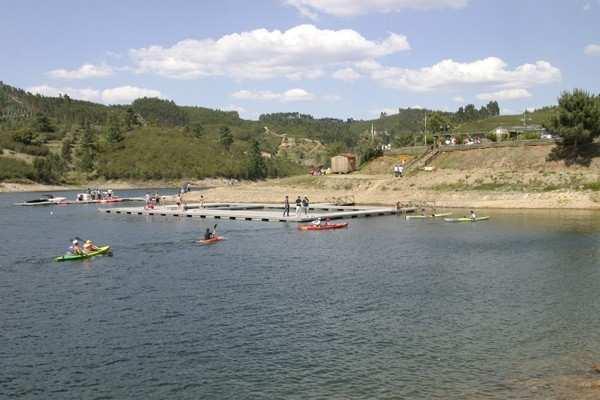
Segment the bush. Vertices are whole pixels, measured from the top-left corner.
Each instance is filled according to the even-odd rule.
[[[65,170],[65,166],[64,162],[60,156],[54,154],[50,154],[43,158],[37,158],[34,162],[33,167],[35,180],[44,183],[59,183],[62,179],[63,174]]]
[[[0,157],[0,180],[15,179],[33,179],[34,176],[32,166],[23,161],[6,157]]]

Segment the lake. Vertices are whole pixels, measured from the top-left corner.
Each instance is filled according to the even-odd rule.
[[[294,224],[98,214],[96,205],[60,207],[16,207],[11,204],[39,196],[35,194],[0,194],[0,398],[55,399],[318,399],[527,399],[580,398],[600,394],[577,383],[590,376],[590,366],[600,358],[600,213],[557,211],[489,211],[492,220],[471,225],[386,217],[351,220],[349,229],[329,232],[299,232]],[[54,263],[52,257],[63,254],[74,236],[112,245],[114,255],[81,262]],[[194,241],[213,223],[227,240],[212,246],[200,246]],[[118,193],[139,196],[143,191]]]

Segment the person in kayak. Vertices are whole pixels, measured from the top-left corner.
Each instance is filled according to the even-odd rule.
[[[320,217],[318,217],[318,218],[312,221],[312,225],[319,227],[321,226],[322,222]]]
[[[78,240],[74,239],[72,242],[72,244],[69,249],[70,252],[74,255],[79,255],[83,254],[83,251],[80,245],[79,244]]]
[[[470,212],[470,218],[473,220],[477,219],[477,217],[476,213],[472,210]]]
[[[215,237],[216,235],[214,230],[211,232],[210,228],[206,228],[206,230],[204,236],[204,240],[209,240]]]
[[[89,252],[97,251],[98,249],[98,247],[94,245],[92,241],[90,240],[86,240],[83,247],[84,252],[90,253]]]

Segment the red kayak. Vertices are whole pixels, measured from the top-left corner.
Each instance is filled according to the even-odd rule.
[[[348,223],[340,223],[336,224],[328,223],[330,224],[312,225],[300,225],[299,224],[298,229],[305,231],[311,231],[330,230],[346,228],[348,225]]]
[[[213,244],[223,240],[225,240],[225,238],[220,236],[216,236],[210,239],[206,239],[198,240],[198,243],[206,245],[211,244]]]

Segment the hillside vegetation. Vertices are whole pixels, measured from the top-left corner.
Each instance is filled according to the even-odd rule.
[[[423,143],[424,118],[427,114],[428,139],[431,133],[456,129],[493,129],[500,123],[514,124],[519,117],[498,116],[500,107],[494,101],[478,109],[469,104],[454,113],[417,109],[399,109],[395,115],[382,114],[375,120],[319,118],[297,112],[262,114],[257,122],[241,119],[237,112],[214,110],[202,107],[180,106],[171,101],[157,98],[141,98],[126,106],[110,106],[72,99],[68,96],[50,97],[35,95],[0,82],[0,150],[7,152],[13,160],[4,162],[6,167],[1,179],[29,179],[46,183],[81,182],[92,179],[199,179],[207,177],[222,177],[252,179],[288,176],[305,172],[308,166],[327,165],[331,156],[344,152],[354,152],[362,164],[381,153],[376,149],[389,143],[395,147]],[[533,123],[541,122],[550,111],[539,111],[530,115]]]

